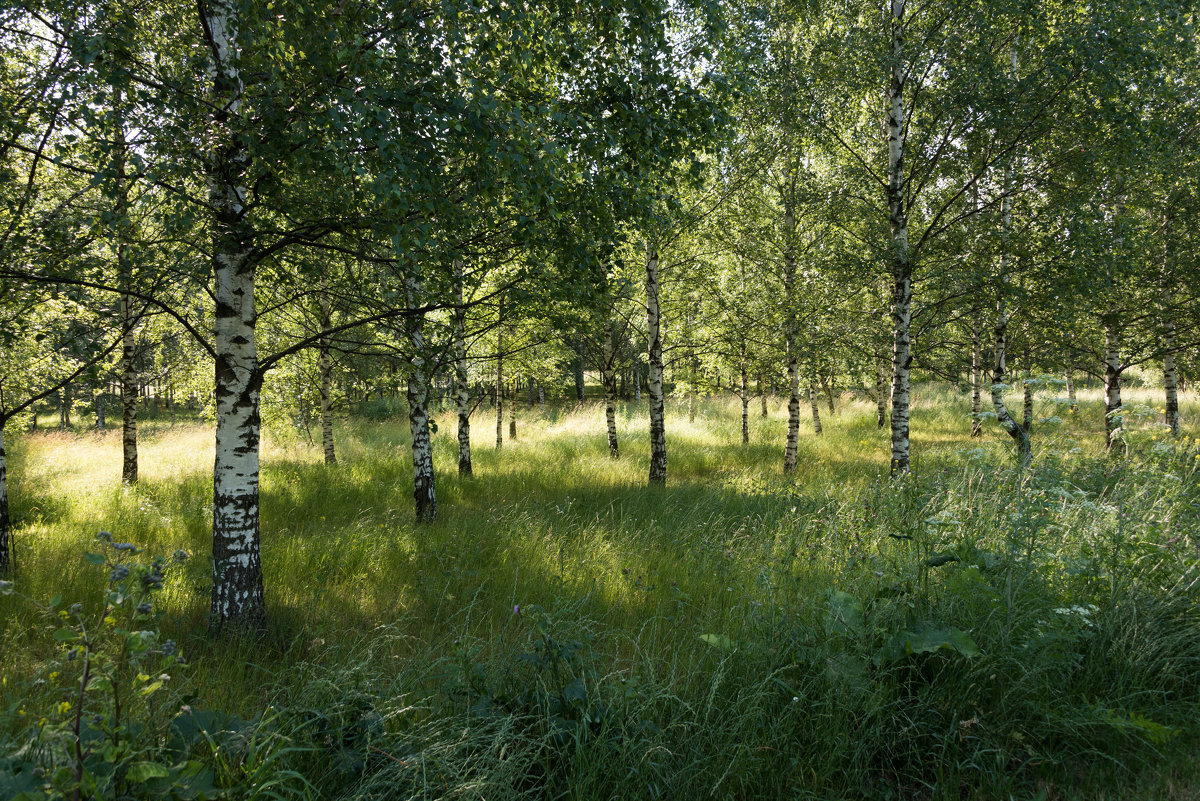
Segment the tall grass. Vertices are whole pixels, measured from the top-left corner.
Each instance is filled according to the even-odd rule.
[[[267,438],[262,489],[263,553],[271,631],[262,642],[231,642],[206,636],[208,564],[198,557],[164,589],[164,626],[190,656],[190,704],[252,719],[270,707],[272,730],[293,747],[278,762],[304,779],[291,792],[325,798],[744,798],[1175,797],[1196,797],[1194,721],[1200,709],[1200,633],[1196,589],[1200,521],[1194,425],[1179,443],[1166,440],[1151,418],[1152,391],[1130,390],[1126,402],[1148,412],[1128,419],[1128,458],[1105,457],[1099,394],[1083,392],[1077,420],[1051,399],[1039,402],[1037,417],[1064,417],[1063,425],[1036,424],[1034,468],[1020,475],[999,431],[971,441],[966,397],[939,387],[920,387],[913,407],[914,476],[893,480],[886,475],[888,438],[865,401],[845,401],[820,438],[804,434],[796,474],[781,474],[784,410],[777,400],[768,419],[751,418],[751,443],[742,446],[737,402],[711,399],[691,425],[681,409],[668,410],[669,484],[647,489],[645,408],[627,403],[617,418],[623,458],[609,460],[601,407],[520,410],[518,439],[495,450],[485,407],[474,421],[475,479],[457,478],[452,414],[439,415],[435,451],[441,519],[428,527],[412,523],[410,460],[405,422],[352,419],[337,427],[340,465],[330,470],[304,436],[282,430]],[[180,425],[142,439],[142,482],[132,490],[119,486],[119,434],[40,434],[18,440],[11,451],[21,593],[100,605],[103,579],[80,557],[99,528],[163,554],[182,547],[203,557],[209,544],[211,435],[205,426]],[[1,597],[4,707],[53,705],[53,686],[36,684],[57,649],[19,599]],[[1183,419],[1196,420],[1200,405],[1188,396]]]

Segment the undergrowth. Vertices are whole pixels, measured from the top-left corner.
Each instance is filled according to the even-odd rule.
[[[444,415],[436,441],[441,521],[421,528],[410,522],[407,438],[400,420],[349,421],[338,428],[340,465],[329,470],[303,435],[277,431],[267,447],[263,488],[263,543],[271,632],[254,642],[210,639],[204,630],[209,576],[202,557],[181,563],[155,589],[152,644],[171,639],[189,657],[122,733],[105,797],[146,797],[176,770],[180,797],[388,799],[417,798],[1196,798],[1195,724],[1200,708],[1200,506],[1195,439],[1167,440],[1151,420],[1129,415],[1126,459],[1102,454],[1097,399],[1086,395],[1077,420],[1052,400],[1040,402],[1033,467],[1020,474],[1001,435],[970,441],[963,396],[926,389],[914,409],[914,475],[887,478],[886,440],[863,402],[826,417],[824,437],[804,436],[797,475],[781,475],[782,418],[754,419],[751,443],[742,447],[736,406],[711,401],[694,424],[670,417],[669,488],[646,490],[643,408],[630,404],[621,411],[622,461],[609,461],[598,408],[521,410],[518,439],[500,450],[475,439],[475,480],[453,476],[453,421]],[[83,555],[99,528],[158,554],[206,550],[211,449],[206,429],[180,425],[143,443],[143,482],[132,491],[119,486],[119,440],[113,435],[35,435],[12,448],[19,561],[11,596],[0,598],[3,632],[0,787],[53,794],[54,754],[37,744],[64,736],[59,706],[79,691],[81,661],[64,658],[73,642],[46,630],[36,602],[99,612],[112,591],[113,566],[90,566]],[[149,671],[128,672],[129,689],[153,684]]]

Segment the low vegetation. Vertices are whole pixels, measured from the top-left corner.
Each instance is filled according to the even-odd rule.
[[[475,448],[475,479],[458,479],[451,434],[433,439],[443,514],[434,525],[413,525],[407,421],[353,418],[338,429],[340,465],[326,468],[318,447],[287,429],[265,444],[262,508],[271,628],[262,640],[208,636],[211,438],[209,427],[193,422],[145,431],[140,484],[121,486],[119,433],[36,434],[13,443],[16,570],[1,601],[0,795],[109,797],[352,798],[1197,798],[1195,721],[1200,711],[1198,438],[1194,429],[1173,441],[1127,412],[1127,458],[1105,455],[1101,397],[1082,390],[1077,415],[1050,400],[1040,403],[1034,433],[1035,462],[1022,473],[998,431],[970,440],[967,397],[926,386],[915,394],[914,473],[892,480],[873,406],[853,401],[825,420],[823,437],[803,436],[797,472],[784,478],[777,457],[786,419],[778,401],[742,446],[737,405],[713,399],[689,425],[684,409],[668,413],[670,485],[645,488],[644,408],[621,407],[622,459],[609,459],[601,405],[520,412],[519,437],[502,448]],[[442,432],[452,431],[451,410],[438,418]],[[1200,410],[1185,396],[1184,420]]]

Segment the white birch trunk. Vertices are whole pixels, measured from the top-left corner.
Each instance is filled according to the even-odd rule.
[[[741,358],[739,362],[740,384],[741,415],[742,431],[742,441],[743,445],[749,444],[749,427],[748,423],[749,417],[749,402],[750,398],[749,391],[748,374],[745,359],[745,345],[743,342]]]
[[[333,432],[332,409],[332,370],[331,341],[329,336],[323,336],[319,344],[319,362],[320,424],[322,435],[322,445],[325,464],[334,466],[337,462]],[[320,300],[320,325],[323,330],[328,330],[332,325],[331,305],[328,293],[327,279],[323,273]]]
[[[1068,367],[1065,372],[1065,381],[1068,394],[1069,411],[1072,415],[1078,413],[1078,406],[1076,394],[1076,386],[1074,380],[1074,373],[1073,368]]]
[[[133,278],[126,235],[128,200],[125,166],[126,146],[123,119],[114,130],[114,170],[116,174],[117,206],[116,213],[119,229],[116,251],[119,284],[122,291],[119,300],[119,323],[121,334],[121,355],[118,368],[120,376],[122,404],[122,483],[131,485],[138,481],[137,403],[138,389],[136,373],[136,334],[137,320],[133,312],[130,293]],[[114,95],[114,106],[119,107],[121,103],[120,89]]]
[[[1033,419],[1033,394],[1031,381],[1028,378],[1023,381],[1024,394],[1023,401],[1023,415],[1022,426],[1026,433],[1030,433]]]
[[[604,328],[604,336],[601,368],[602,372],[602,381],[605,398],[605,409],[609,454],[612,459],[619,459],[619,453],[615,415],[616,391],[616,382],[613,367],[614,360],[613,329],[611,320],[606,320]]]
[[[815,380],[809,382],[808,393],[813,421],[814,435],[821,436],[823,432],[817,395],[815,384]]]
[[[1119,352],[1119,335],[1115,322],[1109,317],[1104,320],[1104,354],[1105,376],[1104,380],[1106,448],[1112,454],[1118,453],[1118,446],[1123,440],[1123,424],[1121,386],[1121,373],[1123,369]]]
[[[1178,393],[1178,376],[1174,351],[1176,344],[1176,328],[1172,308],[1172,294],[1169,288],[1164,291],[1163,342],[1164,352],[1163,363],[1165,400],[1164,421],[1173,437],[1178,438],[1180,421]]]
[[[455,308],[453,318],[453,342],[455,362],[454,385],[454,392],[458,423],[457,431],[458,449],[458,470],[460,476],[468,477],[473,474],[470,445],[470,401],[471,397],[468,377],[467,352],[465,337],[465,312],[463,294],[463,264],[461,259],[454,259],[455,287]]]
[[[788,423],[783,468],[785,473],[795,470],[798,460],[798,449],[800,406],[800,391],[798,365],[798,353],[796,307],[796,266],[794,246],[796,227],[794,211],[790,208],[791,198],[785,216],[785,234],[787,241],[785,248],[784,280],[785,296],[785,356],[789,390],[788,409]]]
[[[1017,444],[1019,458],[1022,466],[1027,465],[1031,457],[1031,445],[1028,433],[1011,417],[1003,398],[1004,383],[1007,376],[1006,351],[1007,347],[1007,330],[1008,320],[1006,299],[1002,276],[994,333],[994,365],[992,391],[992,400],[999,424],[1007,431]],[[1007,253],[1002,258],[1002,273],[1006,265]]]
[[[503,398],[504,394],[503,373],[503,326],[497,328],[497,360],[495,384],[494,388],[496,421],[495,425],[496,441],[496,449],[502,449],[504,440],[503,423]],[[503,319],[503,299],[500,303],[499,319]]]
[[[519,388],[519,381],[514,381],[511,386],[509,393],[509,439],[514,442],[517,438],[517,400]]]
[[[971,383],[972,389],[971,412],[971,428],[970,434],[972,438],[982,437],[982,417],[981,413],[982,397],[982,364],[981,323],[979,313],[977,309],[973,314],[972,320],[971,339],[972,348],[971,357]]]
[[[891,25],[890,78],[888,92],[887,142],[888,148],[887,196],[891,242],[893,350],[893,368],[891,400],[891,455],[890,468],[893,475],[907,473],[910,468],[909,417],[911,356],[910,341],[912,289],[912,267],[908,238],[908,221],[905,207],[904,154],[905,117],[904,100],[905,70],[903,54],[906,0],[891,0]]]
[[[405,327],[411,351],[407,384],[414,484],[415,515],[418,522],[432,522],[438,517],[434,477],[431,436],[427,409],[429,390],[426,343],[424,333],[424,313],[405,318]],[[414,266],[405,275],[406,304],[408,309],[418,308],[423,302],[424,289]]]
[[[214,466],[212,623],[216,627],[261,628],[265,622],[259,529],[260,372],[256,354],[255,268],[246,230],[243,177],[250,157],[238,131],[243,85],[235,63],[237,6],[229,0],[213,0],[201,6],[201,20],[209,45],[214,111],[210,127],[213,138],[209,155],[209,199],[213,215],[213,255],[216,363],[215,367],[216,449]]]
[[[1000,275],[997,282],[998,296],[997,315],[994,332],[994,369],[992,392],[993,404],[999,424],[1011,435],[1017,445],[1019,461],[1023,469],[1032,459],[1031,441],[1027,430],[1013,419],[1006,406],[1003,396],[1004,383],[1007,378],[1007,331],[1008,321],[1007,298],[1007,283],[1011,256],[1012,198],[1014,167],[1012,158],[1006,164],[1003,182],[1003,196],[1001,202],[1002,251],[1000,262]],[[1012,73],[1015,78],[1017,56],[1014,49],[1012,53]]]
[[[764,384],[762,372],[760,371],[757,378],[757,386],[760,399],[760,417],[766,419],[769,413],[768,408],[767,390]]]
[[[654,484],[665,484],[667,463],[664,410],[662,344],[659,298],[659,256],[656,246],[648,243],[646,267],[646,294],[648,353],[648,374],[647,389],[649,397],[650,435],[650,452],[649,483]]]

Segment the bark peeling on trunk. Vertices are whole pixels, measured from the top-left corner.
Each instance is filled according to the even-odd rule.
[[[886,191],[891,242],[893,361],[891,417],[891,451],[890,470],[893,475],[907,473],[910,468],[909,414],[911,355],[910,342],[912,287],[912,265],[908,239],[908,223],[905,205],[904,157],[905,118],[904,99],[905,70],[903,57],[905,0],[891,0],[891,23],[890,78],[888,89],[887,143],[888,151],[888,166]]]
[[[659,298],[659,255],[655,246],[648,243],[646,267],[646,297],[648,352],[648,371],[647,390],[649,397],[650,437],[650,452],[649,483],[654,484],[665,484],[667,463],[664,411],[662,345]]]
[[[255,333],[255,268],[246,228],[244,176],[250,159],[238,130],[243,85],[235,62],[236,5],[228,0],[213,0],[200,6],[202,24],[210,51],[209,75],[213,83],[212,139],[208,167],[209,200],[213,216],[213,256],[215,312],[215,348],[216,452],[214,465],[212,622],[216,628],[261,629],[265,624],[259,529],[259,493],[260,393],[262,378],[257,359]]]
[[[606,424],[609,449],[609,454],[612,459],[619,459],[619,451],[617,435],[615,410],[616,402],[616,380],[613,368],[615,356],[613,338],[613,325],[611,319],[605,321],[602,359],[601,363],[602,381],[604,391]]]

